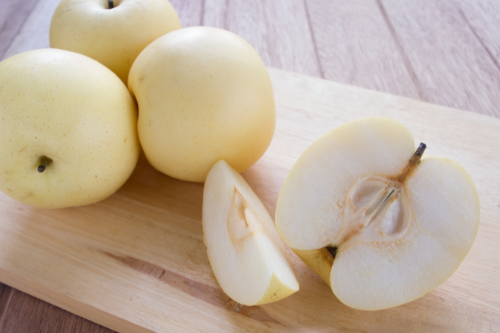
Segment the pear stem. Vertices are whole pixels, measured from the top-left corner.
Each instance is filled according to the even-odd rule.
[[[410,164],[415,164],[415,165],[419,163],[423,154],[426,149],[426,144],[424,143],[420,143],[419,147],[416,150],[414,154],[410,160]]]
[[[37,167],[37,171],[40,173],[44,172],[47,166],[51,164],[52,160],[49,158],[45,156],[41,156],[39,162],[39,166]]]
[[[338,247],[334,246],[336,247],[327,246],[326,248],[327,250],[333,257],[335,259],[337,253]]]
[[[108,5],[109,9],[113,9],[114,7],[114,5],[113,0],[108,0]]]
[[[419,146],[416,150],[409,162],[409,163],[405,169],[396,179],[398,182],[402,184],[410,174],[414,171],[416,167],[420,162],[421,158],[423,154],[426,149],[426,144],[421,142]]]

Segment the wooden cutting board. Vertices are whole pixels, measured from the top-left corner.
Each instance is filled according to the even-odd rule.
[[[296,331],[327,332],[499,332],[500,325],[500,120],[479,115],[273,69],[269,69],[275,90],[278,117],[275,137],[267,153],[259,162],[243,174],[273,216],[280,189],[290,168],[303,151],[317,138],[339,125],[357,118],[371,116],[386,116],[399,120],[411,130],[417,142],[424,141],[428,147],[426,155],[443,156],[456,160],[468,171],[477,186],[481,203],[481,222],[474,246],[456,273],[437,289],[416,301],[388,310],[369,312],[354,310],[339,302],[325,283],[292,254],[292,260],[297,272],[301,290],[285,300],[264,306],[246,307],[235,303],[221,291],[210,268],[202,238],[201,214],[203,185],[174,180],[154,170],[143,157],[128,182],[115,194],[102,202],[85,207],[57,210],[35,209],[16,202],[0,193],[0,281],[102,325],[121,332],[223,332],[227,331],[286,332]]]

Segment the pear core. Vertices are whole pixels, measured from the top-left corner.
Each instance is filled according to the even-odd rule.
[[[393,240],[397,237],[404,234],[408,227],[409,213],[405,197],[404,184],[407,178],[416,168],[426,148],[425,144],[421,143],[410,160],[407,166],[400,174],[395,177],[384,177],[368,176],[357,181],[349,188],[345,205],[345,218],[347,226],[339,241],[331,245],[327,248],[335,259],[337,250],[333,254],[330,249],[336,249],[342,244],[346,245],[353,242],[362,234],[364,239],[370,239],[380,241],[385,239]]]
[[[239,191],[235,188],[231,207],[228,213],[227,226],[231,242],[237,251],[242,247],[241,244],[251,237],[254,234],[258,232],[263,231],[262,224],[255,212],[251,209]]]

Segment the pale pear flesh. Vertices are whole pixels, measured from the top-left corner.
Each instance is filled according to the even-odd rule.
[[[336,296],[345,304],[358,309],[377,310],[400,305],[418,298],[439,286],[458,268],[472,246],[479,224],[479,200],[474,184],[463,168],[453,161],[443,158],[423,158],[407,177],[400,178],[415,151],[412,135],[403,125],[393,120],[382,118],[367,118],[348,123],[330,132],[311,145],[293,167],[284,185],[278,201],[276,220],[278,231],[286,243],[316,272],[327,281]],[[328,257],[327,247],[336,249],[335,259]]]
[[[274,224],[266,209],[242,176],[224,161],[219,161],[213,166],[208,175],[205,183],[203,203],[203,221],[204,241],[207,247],[208,258],[217,280],[225,293],[237,302],[246,305],[254,305],[263,304],[279,300],[298,291],[299,287],[295,274],[287,255],[285,247],[276,231]]]

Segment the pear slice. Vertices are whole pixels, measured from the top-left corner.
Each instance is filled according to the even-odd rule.
[[[458,268],[472,246],[479,224],[479,198],[474,184],[463,168],[453,161],[443,158],[421,158],[426,146],[422,144],[416,151],[412,135],[402,124],[390,119],[374,117],[350,122],[335,129],[312,144],[298,160],[289,173],[279,196],[276,213],[276,226],[281,237],[307,265],[327,282],[341,302],[356,309],[375,310],[389,308],[415,300],[439,286]]]
[[[245,305],[257,305],[277,301],[290,295],[299,290],[299,286],[295,273],[287,255],[285,247],[277,232],[274,224],[265,207],[240,174],[235,171],[227,162],[221,160],[214,165],[208,174],[205,184],[203,198],[203,214],[202,219],[205,245],[207,246],[208,257],[216,278],[224,292],[234,300]]]

